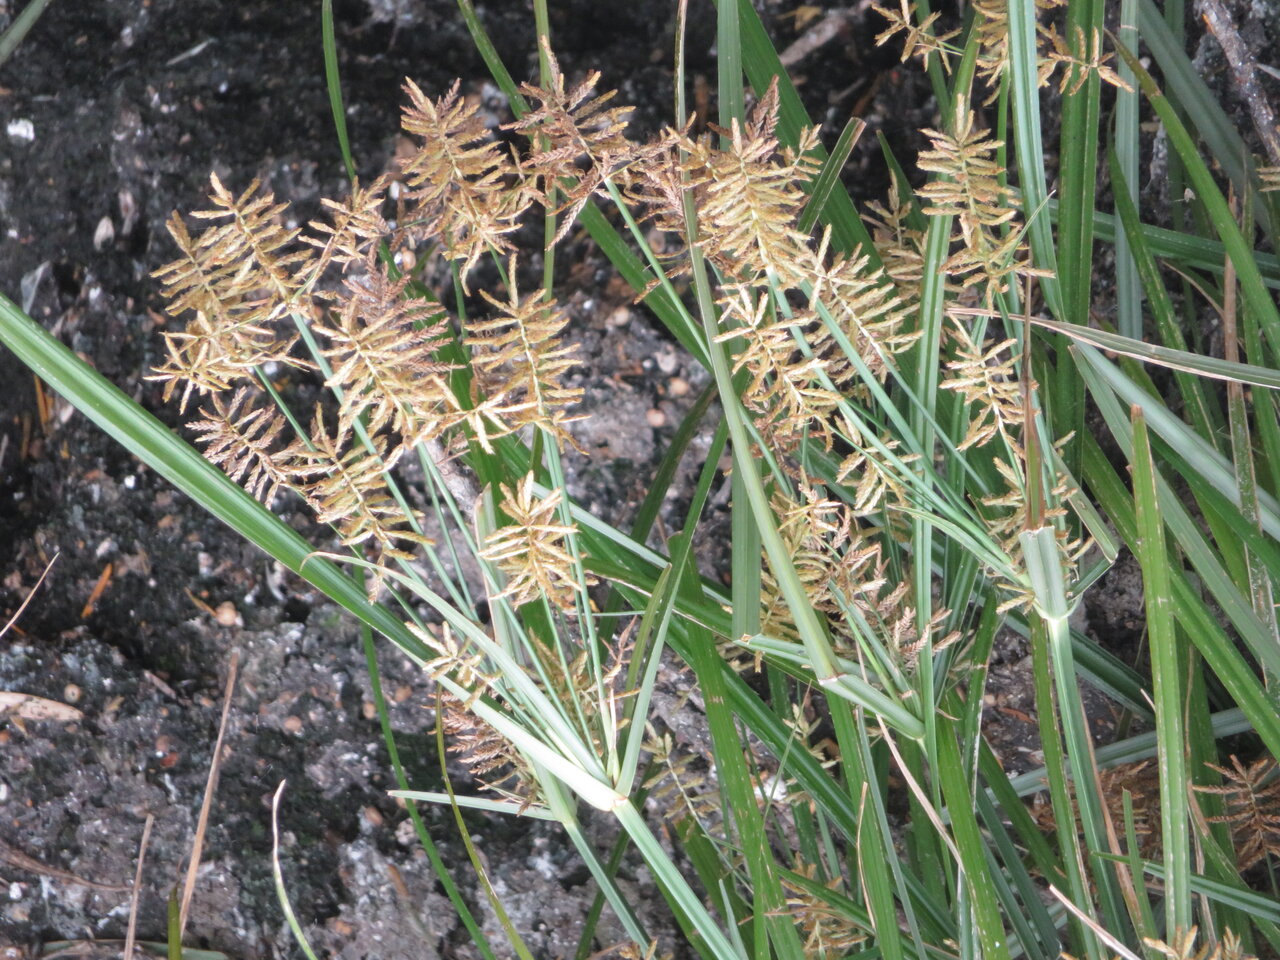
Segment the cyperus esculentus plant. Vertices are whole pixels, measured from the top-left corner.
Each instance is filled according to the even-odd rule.
[[[802,231],[806,185],[818,175],[812,130],[793,148],[778,143],[776,86],[716,141],[671,128],[643,147],[626,139],[625,110],[594,94],[594,76],[569,89],[552,56],[548,86],[523,88],[539,106],[510,126],[530,139],[523,157],[498,148],[456,88],[435,102],[410,82],[403,128],[421,139],[396,172],[327,207],[331,222],[292,232],[277,226],[284,209],[255,186],[236,198],[214,178],[214,227],[193,237],[175,214],[170,228],[185,257],[160,271],[175,315],[193,314],[185,331],[168,335],[170,359],[157,373],[170,393],[209,398],[195,427],[210,457],[267,502],[281,489],[295,491],[377,570],[376,582],[425,597],[447,623],[411,625],[436,656],[426,667],[444,689],[442,723],[476,773],[504,797],[565,817],[563,784],[642,830],[622,813],[637,777],[643,725],[653,666],[606,654],[615,624],[597,615],[586,549],[559,477],[582,392],[565,379],[577,360],[564,316],[548,290],[522,291],[512,236],[534,203],[562,216],[557,241],[591,199],[605,196],[693,243],[668,255],[648,287],[651,297],[672,292],[668,278],[713,267],[716,334],[706,347],[733,350],[729,370],[743,375],[739,397],[768,470],[763,478],[786,553],[767,556],[759,634],[737,640],[803,678],[814,677],[811,654],[830,659],[815,679],[852,703],[896,704],[896,725],[919,729],[912,691],[921,656],[934,658],[971,632],[972,620],[919,593],[908,544],[913,513],[944,508],[992,540],[979,552],[995,581],[1030,596],[1008,519],[986,519],[1018,504],[980,485],[984,509],[937,489],[917,441],[876,409],[902,376],[899,359],[918,349],[922,246],[895,193],[881,209],[876,248],[836,252],[829,230]],[[1018,256],[1020,237],[987,142],[967,114],[958,133],[935,133],[930,166],[947,177],[921,192],[928,213],[956,214],[958,247],[945,269],[956,291],[975,287],[988,313],[1016,275],[1036,273]],[[963,319],[982,312],[965,310],[943,343],[967,420],[955,450],[981,446],[1000,476],[1025,477],[1023,392],[1008,356],[1012,340],[981,348]],[[394,262],[428,265],[433,255],[453,265],[460,290],[471,291],[481,256],[492,256],[502,287],[477,289],[479,312],[453,315]],[[335,399],[305,420],[261,405],[263,392],[280,403],[266,366],[317,372]],[[452,552],[464,544],[484,574],[478,583],[458,576],[397,473],[416,459]],[[851,943],[816,902],[802,908],[810,943]],[[492,635],[456,604],[480,590],[488,598]],[[748,827],[739,811],[697,829],[729,839]],[[1039,519],[1063,525],[1059,488],[1048,484]],[[733,952],[705,915],[695,924],[714,954]],[[799,595],[830,631],[818,639],[796,615]],[[801,802],[805,791],[793,780],[763,806]],[[785,718],[812,764],[811,725]],[[387,189],[399,181],[394,224],[381,219]],[[520,467],[524,439],[545,458]],[[686,827],[702,801],[686,800],[678,817]],[[469,482],[449,484],[445,472],[472,474]]]

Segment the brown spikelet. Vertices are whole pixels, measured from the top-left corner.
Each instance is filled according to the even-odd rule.
[[[445,258],[461,262],[462,282],[483,253],[490,251],[500,254],[512,250],[508,235],[518,228],[520,218],[531,202],[530,194],[519,187],[519,172],[514,162],[492,139],[476,107],[460,99],[458,82],[443,99],[431,100],[409,79],[403,84],[411,104],[403,109],[403,129],[419,138],[417,151],[401,165],[412,207],[406,214],[413,231],[440,240]]]
[[[917,455],[898,453],[899,442],[890,438],[866,435],[850,437],[854,450],[847,455],[837,468],[837,482],[853,488],[852,507],[855,517],[868,518],[889,508],[908,505],[910,501],[898,466],[890,462],[889,455],[895,456],[903,466],[917,460]]]
[[[982,230],[1010,222],[1016,212],[1005,203],[1007,191],[999,179],[1002,169],[994,159],[996,151],[1004,144],[987,138],[990,131],[975,127],[973,112],[966,112],[958,123],[955,134],[929,129],[921,131],[930,139],[932,149],[922,152],[918,159],[919,169],[944,175],[946,179],[935,179],[918,191],[928,215],[951,214],[956,216],[961,234],[967,246],[973,246]]]
[[[307,225],[315,232],[315,236],[303,236],[302,241],[320,252],[308,266],[308,281],[313,283],[320,278],[331,264],[337,264],[345,268],[353,263],[367,260],[373,247],[390,232],[390,227],[380,211],[384,203],[388,179],[384,174],[363,188],[357,180],[345,202],[322,198],[321,203],[329,213],[332,222],[312,221]]]
[[[536,178],[539,197],[545,206],[559,190],[566,199],[553,208],[565,215],[553,242],[559,242],[571,227],[578,214],[594,194],[602,193],[611,178],[625,187],[630,181],[630,166],[660,154],[669,140],[665,136],[643,147],[625,137],[631,107],[610,105],[617,91],[594,95],[601,73],[593,70],[579,83],[569,89],[557,59],[544,37],[541,41],[550,73],[545,87],[524,83],[520,90],[538,105],[518,120],[503,127],[524,133],[531,143],[522,168]]]
[[[488,319],[469,322],[466,343],[471,349],[475,386],[488,400],[470,418],[474,426],[483,419],[492,424],[504,423],[509,431],[527,425],[539,427],[561,441],[572,442],[566,428],[573,419],[568,409],[582,399],[583,389],[566,385],[567,372],[578,363],[576,346],[565,344],[561,336],[569,320],[545,289],[521,298],[516,285],[516,261],[514,257],[509,261],[508,299],[503,303],[482,290],[481,295],[498,312]]]
[[[881,46],[900,32],[905,34],[901,62],[905,62],[914,56],[920,57],[923,64],[927,66],[930,55],[938,55],[945,71],[950,72],[949,58],[952,52],[946,42],[959,34],[958,29],[936,35],[933,29],[940,16],[938,12],[930,13],[919,25],[915,22],[918,8],[916,4],[901,0],[897,11],[872,2],[872,9],[889,21],[889,26],[875,37],[876,46]]]
[[[193,392],[203,395],[227,392],[235,383],[252,377],[254,369],[266,363],[287,360],[293,341],[278,336],[272,326],[239,320],[230,324],[213,321],[205,313],[197,313],[181,333],[165,333],[165,347],[169,358],[146,378],[164,383],[163,399],[167,402],[179,385],[183,386],[178,407],[184,413]]]
[[[888,374],[890,357],[907,349],[918,340],[920,332],[909,328],[913,307],[883,269],[872,267],[868,256],[857,250],[853,256],[836,255],[828,264],[826,254],[830,239],[830,229],[824,232],[817,252],[812,255],[809,268],[811,288],[810,301],[825,303],[832,322],[844,341],[837,340],[835,332],[825,323],[817,323],[807,339],[815,354],[826,362],[826,369],[833,382],[846,391],[856,389],[861,376],[846,351],[849,347],[871,374],[882,381]]]
[[[1222,786],[1196,786],[1197,792],[1222,795],[1226,808],[1225,815],[1207,818],[1213,822],[1222,822],[1230,825],[1240,871],[1248,870],[1267,857],[1280,858],[1280,780],[1275,759],[1263,757],[1246,765],[1233,755],[1230,768],[1213,766],[1225,778]]]
[[[874,246],[882,262],[885,275],[893,281],[900,295],[907,304],[918,303],[924,268],[923,245],[924,233],[907,225],[911,211],[908,195],[903,191],[895,174],[891,174],[891,183],[885,204],[872,200],[868,205],[869,215],[866,219],[872,232]]]
[[[1104,82],[1117,88],[1132,92],[1132,87],[1120,77],[1109,64],[1114,57],[1114,51],[1103,51],[1101,30],[1095,27],[1087,33],[1081,26],[1076,25],[1073,35],[1074,44],[1069,43],[1055,30],[1048,31],[1048,39],[1052,49],[1047,52],[1046,60],[1050,67],[1064,67],[1058,89],[1062,93],[1076,93],[1093,74]]]
[[[222,395],[214,394],[211,399],[212,409],[202,408],[205,419],[191,422],[186,425],[198,434],[196,441],[202,445],[205,458],[221,467],[233,481],[240,482],[251,495],[269,506],[280,486],[290,486],[289,475],[278,462],[277,440],[285,425],[284,417],[267,407],[254,407],[248,399],[249,388],[239,388],[228,403]]]
[[[687,129],[683,133],[667,129],[667,147],[635,168],[633,178],[625,196],[634,207],[645,211],[644,219],[652,221],[659,230],[683,236],[686,228],[684,201],[685,191],[694,185],[691,178],[684,173],[681,152],[688,144]]]
[[[520,751],[496,730],[468,708],[468,704],[451,694],[441,691],[437,701],[437,719],[448,742],[448,752],[456,754],[484,788],[521,804],[521,809],[539,801],[540,790],[532,770]]]
[[[1022,455],[1017,439],[1025,421],[1022,383],[1015,366],[1019,355],[1011,350],[1016,341],[1012,339],[980,346],[974,343],[965,327],[957,323],[952,334],[957,343],[956,351],[957,359],[947,363],[948,374],[939,384],[940,389],[957,391],[970,405],[970,421],[966,436],[958,446],[959,450],[985,445],[998,436],[1003,438],[1015,455]]]
[[[165,382],[165,400],[183,383],[181,406],[184,410],[193,389],[202,394],[225,391],[237,380],[253,376],[253,368],[272,361],[305,367],[306,363],[289,355],[297,336],[282,336],[277,323],[291,311],[308,312],[309,251],[296,249],[297,229],[286,229],[279,222],[288,205],[276,203],[269,192],[260,194],[257,180],[238,198],[229,192],[214,173],[211,177],[213,209],[193,212],[196,219],[221,221],[192,238],[179,214],[174,213],[166,225],[183,255],[152,274],[161,280],[169,316],[192,314],[183,333],[165,333],[168,360],[148,378]]]
[[[719,806],[719,795],[705,773],[706,759],[682,745],[678,745],[669,732],[658,733],[652,725],[646,725],[644,749],[650,755],[652,772],[643,785],[648,792],[647,805],[655,809],[663,819],[679,822],[689,816],[700,820],[715,814]]]
[[[973,112],[968,110],[957,122],[955,134],[924,129],[934,148],[919,155],[918,167],[940,175],[918,190],[926,214],[954,215],[961,248],[945,262],[943,270],[963,286],[984,285],[988,309],[996,293],[1007,291],[1012,274],[1039,275],[1046,273],[1017,258],[1023,252],[1022,231],[1013,226],[1018,211],[1010,204],[1002,178],[1004,171],[995,158],[1003,142],[989,139],[987,130],[976,128]]]
[[[320,522],[335,524],[344,545],[354,546],[370,541],[378,547],[379,559],[413,559],[409,547],[416,544],[429,545],[432,541],[416,531],[401,505],[388,493],[385,476],[395,463],[387,455],[385,438],[371,438],[372,449],[353,442],[349,432],[340,431],[335,438],[326,427],[318,404],[309,435],[311,448],[296,442],[289,450],[289,473],[295,487],[314,509]]]
[[[369,256],[365,275],[347,280],[347,291],[330,325],[317,324],[314,329],[333,344],[323,352],[334,368],[325,386],[340,387],[343,393],[339,413],[339,432],[347,432],[360,416],[367,416],[366,429],[373,434],[390,425],[410,445],[435,438],[455,420],[456,402],[445,377],[457,366],[434,358],[449,328],[436,303],[407,295],[408,276],[393,281],[386,266]]]
[[[811,603],[824,612],[831,610],[831,599],[828,591],[839,553],[849,542],[853,529],[853,516],[847,505],[821,496],[818,489],[802,479],[795,500],[776,490],[772,498],[772,505],[778,518],[778,530],[799,579]],[[767,634],[790,637],[795,634],[789,606],[767,563],[762,574],[762,600],[761,631]],[[854,562],[860,568],[879,551],[873,547],[870,554],[861,557]]]
[[[1134,837],[1139,850],[1129,852],[1156,859],[1160,858],[1161,819],[1158,766],[1150,760],[1135,762],[1128,762],[1100,768],[1098,772],[1098,783],[1102,799],[1111,820],[1118,825],[1126,824],[1126,804],[1132,815]],[[1056,813],[1045,795],[1039,794],[1030,806],[1029,812],[1039,827],[1047,833],[1057,833],[1060,828]],[[1074,784],[1068,784],[1073,809],[1079,811]]]
[[[776,135],[778,95],[776,79],[753,109],[745,125],[735,120],[729,133],[732,142],[725,151],[714,147],[708,137],[687,145],[690,153],[684,168],[696,189],[699,241],[707,256],[717,263],[727,275],[749,282],[773,276],[784,286],[796,286],[805,279],[803,267],[808,258],[808,239],[796,226],[806,198],[801,185],[816,176],[817,164],[808,154],[819,142],[815,128],[802,131],[797,149],[781,148]]]
[[[1240,939],[1229,930],[1224,930],[1221,940],[1215,943],[1211,941],[1197,948],[1198,928],[1194,925],[1187,931],[1178,930],[1173,932],[1168,941],[1151,938],[1143,938],[1144,945],[1157,957],[1167,960],[1258,960],[1255,956],[1246,952]]]
[[[487,692],[491,692],[495,679],[481,670],[483,657],[472,650],[470,640],[459,641],[448,624],[434,625],[408,622],[404,625],[436,655],[426,664],[427,676],[436,681],[447,676],[471,694],[464,704],[470,708],[474,699]]]
[[[988,105],[998,97],[1002,77],[1008,71],[1010,58],[1008,4],[1000,0],[973,0],[978,43],[977,72],[990,92],[983,105]],[[1038,84],[1044,86],[1056,65],[1041,55],[1037,60]],[[1050,29],[1038,18],[1036,29],[1038,46],[1042,52],[1050,43]],[[1034,0],[1037,14],[1042,14],[1062,5],[1062,0]]]
[[[802,883],[783,874],[782,882],[787,892],[788,915],[793,918],[805,939],[804,948],[805,956],[845,956],[867,941],[867,936],[847,911],[836,906],[836,899],[825,897],[815,889],[824,887],[840,896],[840,900],[847,900],[842,878],[835,877],[823,884],[817,881],[817,864],[798,863],[796,874],[809,882]]]
[[[538,499],[533,492],[534,475],[530,472],[514,490],[503,484],[501,510],[513,522],[499,528],[488,536],[480,557],[496,566],[507,578],[507,585],[495,597],[511,597],[512,605],[519,606],[544,597],[553,605],[565,611],[573,610],[578,588],[573,572],[574,560],[564,545],[566,536],[575,532],[575,528],[559,522],[558,513],[563,497],[562,491],[554,490],[544,499]]]
[[[930,622],[921,629],[911,597],[910,578],[892,578],[875,529],[860,524],[850,503],[824,497],[822,489],[802,477],[796,499],[775,492],[773,505],[779,519],[778,528],[798,576],[813,607],[828,618],[836,650],[842,655],[857,658],[858,637],[868,632],[876,636],[906,670],[914,667],[919,653],[930,642],[937,651],[959,639],[958,634],[943,635],[942,627],[950,611],[935,608]],[[762,579],[763,592],[762,631],[777,635],[795,637],[789,609],[767,564]]]
[[[828,448],[832,441],[827,417],[839,402],[840,396],[823,384],[824,361],[819,356],[803,354],[797,346],[796,331],[815,326],[815,318],[806,312],[787,319],[777,319],[771,315],[770,295],[749,284],[733,284],[728,287],[720,301],[725,332],[716,337],[719,342],[730,340],[740,343],[741,349],[735,360],[734,373],[746,368],[752,378],[743,391],[743,404],[757,416],[757,423],[772,443],[791,450],[809,432],[819,436]]]

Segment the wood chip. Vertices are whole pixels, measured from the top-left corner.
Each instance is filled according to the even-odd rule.
[[[237,609],[234,604],[229,601],[226,601],[218,605],[214,612],[214,618],[219,625],[226,627],[230,627],[242,625],[241,619]]]
[[[32,695],[8,691],[0,691],[0,716],[11,715],[24,720],[39,721],[76,722],[83,719],[83,713],[75,707],[56,701]]]
[[[80,614],[82,620],[91,616],[97,603],[101,598],[109,584],[113,570],[113,564],[109,561],[103,569]]]

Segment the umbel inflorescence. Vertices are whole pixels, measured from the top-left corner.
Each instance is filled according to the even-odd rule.
[[[856,656],[851,620],[879,632],[907,670],[924,642],[944,643],[941,609],[921,624],[909,577],[891,569],[883,551],[918,507],[909,491],[920,463],[866,407],[918,339],[924,238],[897,183],[867,222],[874,242],[847,253],[835,252],[830,231],[802,230],[809,186],[818,174],[816,130],[805,131],[791,148],[779,142],[777,85],[765,91],[744,121],[694,137],[691,122],[639,144],[628,137],[627,109],[596,93],[597,73],[571,86],[548,49],[549,82],[521,87],[531,109],[503,129],[525,140],[521,151],[502,144],[457,86],[436,100],[406,80],[403,128],[415,145],[395,170],[324,203],[326,219],[288,228],[288,211],[256,182],[237,195],[213,175],[210,207],[190,215],[205,228],[193,233],[177,212],[167,225],[182,256],[158,271],[171,316],[186,319],[183,331],[166,333],[167,358],[152,376],[185,408],[198,400],[200,416],[191,422],[207,457],[267,504],[280,491],[294,491],[350,547],[381,570],[413,562],[431,543],[396,476],[413,459],[472,523],[481,511],[467,453],[493,456],[507,437],[538,438],[534,450],[568,446],[582,391],[569,377],[578,360],[565,314],[549,289],[520,286],[515,234],[535,216],[558,217],[553,244],[565,238],[587,203],[612,202],[632,220],[672,234],[641,295],[676,300],[694,248],[715,273],[716,345],[727,349],[761,450],[777,466],[771,484],[774,510],[814,608],[828,619],[837,653]],[[1010,487],[971,506],[977,519],[1003,539],[1025,518],[1024,398],[1032,384],[1017,375],[1012,340],[988,341],[968,323],[1019,275],[1030,276],[994,142],[967,111],[951,132],[925,131],[933,144],[921,164],[943,176],[919,194],[926,212],[955,215],[945,291],[959,306],[942,341],[949,360],[940,385],[963,399],[969,425],[961,448],[981,449]],[[592,612],[564,489],[536,492],[535,471],[491,485],[495,512],[476,544],[490,598],[518,609],[533,603],[572,617]],[[305,413],[288,411],[273,379],[285,368],[320,377],[333,399]],[[789,636],[789,615],[767,572],[761,601],[766,630]],[[460,294],[455,313],[420,278],[438,260],[448,264]],[[462,649],[437,642],[480,688],[493,683]],[[803,464],[813,449],[834,464],[822,483]],[[482,258],[500,280],[473,289]],[[1014,562],[997,572],[1021,601]]]

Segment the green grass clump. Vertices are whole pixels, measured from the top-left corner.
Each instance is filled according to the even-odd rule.
[[[172,482],[352,612],[362,622],[376,691],[376,633],[416,659],[437,684],[440,751],[457,750],[486,788],[477,796],[417,793],[396,768],[422,841],[483,952],[490,953],[413,807],[431,801],[559,822],[629,936],[628,956],[651,956],[655,941],[614,879],[625,855],[644,858],[689,949],[704,957],[1059,958],[1241,956],[1280,950],[1275,881],[1280,655],[1273,591],[1280,568],[1280,429],[1273,398],[1280,336],[1274,239],[1273,171],[1256,166],[1184,55],[1170,23],[1148,2],[1121,4],[1119,40],[1104,32],[1102,2],[979,4],[945,36],[927,10],[882,11],[928,72],[941,108],[916,165],[927,181],[913,192],[899,174],[888,197],[858,213],[837,176],[858,128],[824,152],[750,3],[720,0],[719,127],[696,137],[685,122],[681,50],[673,126],[644,144],[627,137],[626,112],[589,77],[575,85],[563,76],[537,2],[541,78],[516,88],[467,2],[460,9],[512,107],[521,152],[500,150],[455,88],[436,100],[408,82],[404,126],[418,146],[396,175],[397,219],[384,221],[392,177],[361,185],[305,231],[280,228],[281,207],[254,185],[237,196],[217,181],[197,233],[177,214],[169,225],[182,257],[156,273],[185,331],[167,335],[166,393],[205,404],[195,427],[213,467],[3,300],[0,337],[39,374]],[[581,225],[714,383],[682,425],[630,530],[615,529],[572,502],[566,479],[581,391],[569,382],[575,347],[551,288],[556,244]],[[991,652],[1009,630],[1029,638],[1043,769],[1010,778],[984,738],[983,700]],[[1149,666],[1123,663],[1072,627],[1072,613],[1124,549],[1138,558],[1144,580]],[[1191,216],[1164,228],[1142,223],[1136,208],[1140,117],[1158,121],[1169,146],[1170,183],[1187,187]],[[732,455],[733,570],[728,590],[698,573],[691,544],[726,448]],[[663,660],[688,669],[705,704],[708,752],[700,756],[653,728],[651,708]],[[666,489],[714,399],[722,413],[684,521],[660,552],[647,544]],[[330,548],[305,542],[267,509],[279,491],[300,495],[336,533]],[[323,379],[333,403],[295,412],[262,370],[271,362]],[[1095,746],[1082,681],[1148,732]],[[540,286],[520,269],[513,234],[539,216],[548,242]],[[1224,322],[1223,357],[1189,346],[1187,322],[1209,305]],[[594,849],[580,825],[583,803],[617,820],[621,838],[613,851]],[[1045,142],[1040,117],[1050,89],[1062,116],[1058,143]],[[341,98],[329,30],[330,84],[343,145]],[[452,290],[431,289],[429,263],[447,264]],[[1249,757],[1228,756],[1219,739],[1244,733]],[[1115,277],[1101,273],[1098,244],[1114,244]],[[661,257],[646,242],[649,226],[669,236]],[[1045,156],[1058,157],[1059,183],[1047,182]],[[596,911],[578,955],[593,953]],[[1135,57],[1143,45],[1164,90]]]

